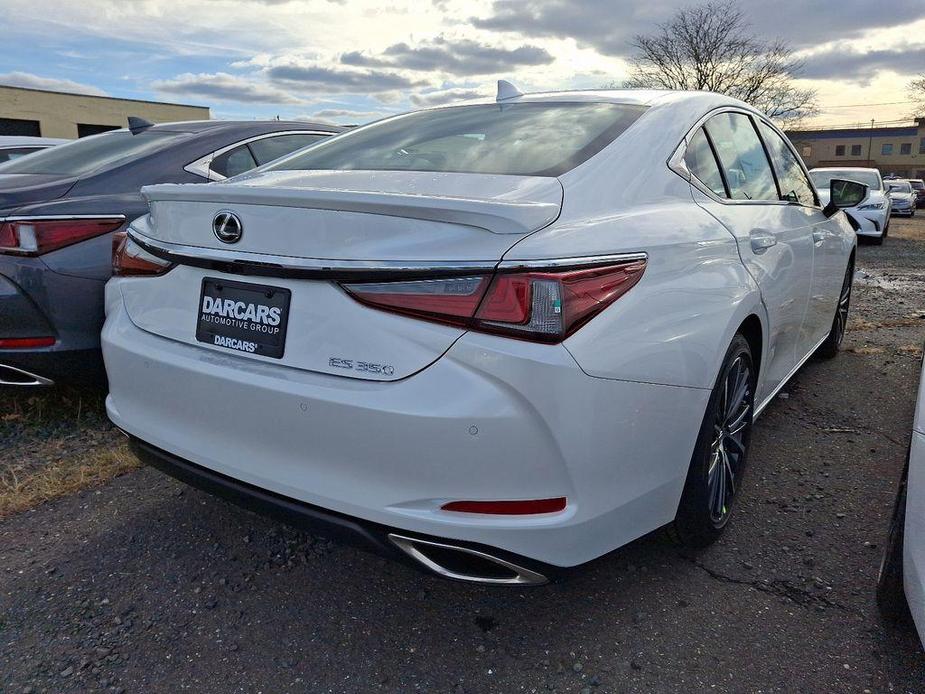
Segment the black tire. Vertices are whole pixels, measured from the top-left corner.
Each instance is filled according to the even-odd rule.
[[[826,339],[817,350],[816,356],[826,359],[834,358],[838,353],[846,331],[854,274],[854,263],[851,259],[846,270],[835,314],[830,332]]]
[[[871,245],[882,245],[887,235],[887,231],[885,228],[879,237],[869,237]]]
[[[906,623],[911,620],[908,604],[905,597],[903,582],[903,544],[905,520],[907,467],[902,476],[893,512],[886,544],[879,572],[876,593],[878,607],[885,618],[896,623]]]
[[[669,535],[678,543],[695,548],[705,547],[718,539],[728,522],[746,463],[751,437],[756,373],[749,344],[741,334],[737,334],[728,348],[723,364],[708,403],[695,446],[689,470],[675,519],[668,528]]]

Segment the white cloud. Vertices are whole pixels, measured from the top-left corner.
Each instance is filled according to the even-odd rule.
[[[157,92],[203,99],[211,99],[226,102],[251,103],[284,104],[306,103],[306,100],[298,97],[293,92],[262,83],[253,79],[219,72],[220,73],[184,73],[171,79],[155,81],[152,85]]]
[[[0,74],[0,84],[4,85],[51,91],[58,91],[101,96],[109,95],[105,91],[99,88],[67,79],[45,77],[25,72],[16,71]]]
[[[306,115],[296,116],[294,120],[310,121],[315,122],[325,122],[339,124],[361,124],[376,120],[390,114],[385,113],[381,111],[361,111],[346,109],[338,109],[330,108],[320,110],[311,114]]]

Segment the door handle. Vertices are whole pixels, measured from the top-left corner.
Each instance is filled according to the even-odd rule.
[[[770,232],[762,230],[752,230],[749,235],[752,250],[756,254],[762,254],[777,243],[777,239],[775,235]]]
[[[825,241],[826,235],[824,231],[820,230],[815,230],[811,233],[815,244],[819,244]]]

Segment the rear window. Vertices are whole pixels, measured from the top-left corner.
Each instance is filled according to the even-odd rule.
[[[524,103],[463,106],[411,113],[367,126],[270,165],[265,170],[383,170],[474,173],[537,176],[558,176],[586,161],[622,134],[646,110],[644,106],[609,103],[564,102],[560,103]]]
[[[81,176],[157,150],[186,135],[185,133],[146,131],[133,135],[125,129],[88,137],[37,152],[25,157],[0,165],[0,174],[40,174],[70,176]]]

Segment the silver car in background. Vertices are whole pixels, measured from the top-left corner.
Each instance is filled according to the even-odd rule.
[[[908,216],[911,217],[915,215],[917,199],[916,191],[912,187],[910,181],[902,179],[887,180],[888,194],[892,205],[891,214]]]

